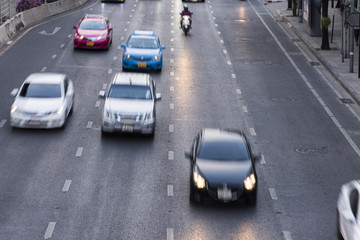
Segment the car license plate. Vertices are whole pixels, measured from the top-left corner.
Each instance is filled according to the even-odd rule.
[[[88,42],[87,41],[86,46],[94,46],[94,43],[92,42]]]
[[[147,64],[146,66],[146,63],[138,63],[138,67],[141,68],[146,68]]]
[[[218,188],[217,192],[218,194],[218,198],[221,200],[227,201],[232,199],[232,194],[231,189],[228,189]]]
[[[122,131],[127,132],[133,132],[133,125],[123,124],[122,127]]]

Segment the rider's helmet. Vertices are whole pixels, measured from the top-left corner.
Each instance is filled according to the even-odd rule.
[[[185,5],[183,6],[185,11],[188,11],[188,7],[187,4],[183,4]]]

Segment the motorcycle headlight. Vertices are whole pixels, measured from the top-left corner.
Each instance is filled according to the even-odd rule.
[[[161,56],[159,55],[154,56],[154,59],[152,60],[157,61],[161,59]]]
[[[129,54],[124,54],[124,58],[127,59],[131,60],[129,59],[131,59],[131,55]]]
[[[75,34],[75,38],[79,39],[83,39],[85,37],[76,33]]]
[[[250,191],[251,190],[255,187],[256,181],[255,176],[253,173],[245,179],[244,182],[245,189]]]
[[[193,173],[193,177],[195,184],[198,189],[201,189],[205,188],[205,179],[202,177],[197,168],[195,168]]]
[[[10,112],[13,113],[17,110],[17,106],[15,105],[13,105]]]

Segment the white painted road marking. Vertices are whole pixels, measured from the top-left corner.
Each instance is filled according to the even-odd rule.
[[[5,119],[1,120],[0,124],[0,128],[2,128],[5,124],[7,121],[8,120]]]
[[[170,76],[174,76],[174,72],[170,72]]]
[[[109,69],[108,72],[108,74],[111,74],[112,73],[112,69]]]
[[[170,86],[170,91],[174,91],[174,86]]]
[[[232,65],[231,61],[227,61],[228,66],[229,65]]]
[[[236,75],[234,74],[232,74],[232,78],[235,79],[236,77]]]
[[[100,106],[101,101],[100,103],[100,101],[96,101],[95,106],[97,108],[101,107]]]
[[[245,106],[242,107],[243,111],[243,112],[247,113],[248,111],[247,107]]]
[[[174,103],[170,103],[169,107],[170,109],[174,109]]]
[[[221,38],[220,43],[224,43],[224,42]]]
[[[65,192],[69,191],[69,190],[72,180],[66,180],[62,189],[62,192]]]
[[[168,197],[173,196],[173,185],[168,185],[167,188],[167,195],[170,196]]]
[[[254,128],[250,128],[249,131],[250,129],[250,133],[252,136],[256,136],[256,133]]]
[[[169,126],[169,132],[174,132],[174,127],[171,123]]]
[[[171,48],[171,51],[174,51],[174,48]]]
[[[227,52],[227,50],[224,49],[223,52],[225,55]]]
[[[83,147],[78,147],[78,148],[76,152],[76,156],[75,154],[76,157],[81,157],[83,151]]]
[[[87,125],[87,128],[92,128],[93,122],[91,121],[89,121]]]
[[[55,54],[53,56],[52,54],[52,59],[54,59],[58,56]]]
[[[66,37],[71,38],[72,36],[72,34],[70,34]]]
[[[260,158],[260,162],[263,166],[264,165],[266,164],[265,157],[263,154],[261,154]]]
[[[270,188],[268,189],[270,194],[270,195],[273,200],[277,200],[277,196],[274,188]]]
[[[169,151],[168,154],[168,160],[174,160],[174,152],[173,151]]]
[[[65,44],[61,44],[60,47],[60,48],[64,48]]]
[[[174,232],[172,228],[167,228],[167,240],[174,240]]]
[[[117,58],[119,57],[115,56],[113,58],[114,61],[118,59]]]
[[[284,236],[285,240],[292,240],[292,239],[291,235],[289,231],[283,231]]]
[[[48,239],[51,238],[52,235],[56,224],[56,222],[49,222],[48,226],[44,235],[44,239]]]
[[[41,70],[41,72],[45,72],[47,69],[47,67],[43,67]]]

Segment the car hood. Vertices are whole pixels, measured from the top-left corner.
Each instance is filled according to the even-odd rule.
[[[197,165],[200,172],[202,176],[206,179],[210,186],[214,187],[223,186],[223,184],[227,184],[229,187],[234,186],[238,187],[242,185],[245,178],[249,176],[252,170],[252,164],[251,160],[239,161],[227,161],[207,160],[197,159],[196,165]]]
[[[14,103],[18,108],[19,110],[31,113],[44,113],[56,111],[62,106],[62,98],[18,98]]]
[[[140,100],[128,99],[130,100],[125,99],[121,99],[107,98],[105,102],[104,110],[105,109],[110,112],[127,113],[134,113],[132,114],[145,113],[152,112],[153,110],[154,105],[153,101],[149,100]]]
[[[87,37],[96,37],[107,34],[107,30],[106,29],[104,30],[90,30],[82,29],[78,29],[77,32],[80,35]]]
[[[158,55],[160,51],[158,50],[160,49],[147,49],[131,48],[126,48],[126,53],[131,55],[146,56],[151,56]]]

